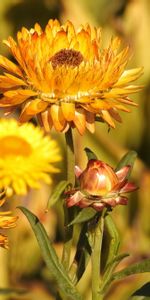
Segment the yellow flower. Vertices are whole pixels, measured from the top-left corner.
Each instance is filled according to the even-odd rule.
[[[5,188],[9,187],[17,194],[27,194],[27,187],[36,188],[40,187],[39,181],[43,180],[44,182],[49,183],[52,181],[48,173],[51,172],[56,172],[59,170],[51,164],[60,160],[60,156],[58,148],[55,141],[48,136],[44,136],[42,129],[34,126],[30,123],[26,123],[19,126],[16,120],[12,119],[1,119],[0,122],[0,182],[0,188]]]
[[[68,21],[63,26],[56,20],[50,20],[43,31],[38,23],[30,31],[23,27],[17,34],[17,43],[10,37],[4,42],[10,49],[11,53],[18,64],[12,62],[3,56],[0,56],[0,66],[5,69],[5,74],[0,76],[0,88],[3,94],[0,101],[0,107],[4,107],[11,110],[18,106],[23,108],[20,117],[20,121],[24,122],[36,115],[40,120],[41,124],[48,130],[53,126],[58,131],[67,131],[69,127],[76,127],[82,135],[86,128],[94,133],[95,119],[97,117],[107,123],[112,127],[116,127],[113,120],[121,121],[118,110],[129,112],[130,111],[125,105],[136,105],[127,95],[138,91],[141,88],[132,84],[142,73],[142,67],[124,71],[129,58],[129,46],[119,51],[121,42],[118,37],[111,39],[107,48],[102,49],[101,44],[101,29],[91,28],[89,25],[81,26],[76,32],[72,23]]]
[[[9,211],[5,212],[0,212],[0,229],[7,229],[12,228],[16,226],[16,221],[18,218],[19,217],[15,217],[11,216],[11,212]],[[0,247],[2,247],[6,249],[8,249],[8,238],[7,236],[0,233]],[[0,191],[0,207],[2,206],[6,199],[5,196],[5,191],[6,190],[2,189]]]

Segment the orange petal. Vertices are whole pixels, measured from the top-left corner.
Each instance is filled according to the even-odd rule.
[[[79,43],[79,51],[82,53],[85,58],[89,58],[89,50],[91,46],[91,42],[89,34],[83,29],[77,34],[77,40]]]
[[[5,57],[4,58],[1,54],[0,57],[0,66],[8,71],[18,75],[22,77],[23,75],[19,67],[15,64]]]
[[[122,120],[119,114],[115,108],[111,108],[110,110],[109,108],[109,114],[117,121],[121,123],[122,121]]]
[[[114,107],[118,109],[126,112],[130,112],[131,110],[127,108],[123,105],[119,104],[115,104],[114,106],[116,106]]]
[[[92,133],[96,132],[95,131],[95,114],[94,114],[90,112],[86,111],[85,113],[86,117],[86,128]]]
[[[53,123],[50,115],[48,110],[47,110],[43,112],[38,115],[38,119],[40,124],[42,125],[40,126],[43,126],[47,133],[48,132],[49,132],[52,127]]]
[[[1,99],[0,100],[0,107],[7,107],[17,105],[23,103],[25,101],[24,97],[14,97],[10,98],[4,97]]]
[[[143,67],[139,68],[136,68],[128,70],[125,70],[122,75],[118,81],[114,86],[115,87],[121,87],[139,78],[143,73]]]
[[[6,73],[4,74],[6,75],[0,75],[0,88],[5,89],[7,89],[15,87],[20,85],[23,86],[27,85],[23,80],[10,74]]]
[[[80,134],[83,135],[85,131],[86,125],[86,120],[85,113],[84,109],[80,108],[78,108],[77,110],[76,108],[75,115],[74,121],[73,121]]]
[[[61,104],[62,112],[64,116],[64,118],[68,121],[72,121],[74,120],[75,112],[75,104],[73,103],[62,102]]]
[[[45,102],[40,99],[37,99],[33,100],[27,103],[24,108],[20,115],[19,120],[21,122],[25,122],[30,119],[35,115],[36,115],[41,112],[45,110],[47,108],[48,104],[48,103]]]
[[[64,29],[67,33],[68,41],[71,42],[71,40],[75,37],[76,33],[75,35],[75,30],[73,24],[69,21],[67,21],[64,25],[63,27]]]
[[[15,90],[10,90],[3,93],[5,97],[11,97],[9,98],[13,97],[22,96],[26,97],[26,99],[33,96],[37,96],[37,92],[35,92],[31,90],[22,89],[19,89]]]
[[[64,128],[66,124],[65,118],[64,117],[60,106],[55,104],[54,104],[52,105],[51,105],[50,109],[49,109],[51,117],[53,122],[54,128],[58,131],[63,131]]]
[[[62,30],[58,32],[57,33],[53,42],[53,53],[59,52],[61,49],[65,49],[69,47],[69,44],[66,32],[63,30]]]
[[[102,110],[101,113],[102,113],[102,117],[104,120],[105,121],[113,128],[115,128],[115,125],[108,111]]]
[[[94,103],[90,103],[91,108],[92,108],[96,110],[103,109],[108,109],[112,106],[108,103],[110,102],[103,101],[105,100],[97,99],[92,102]]]

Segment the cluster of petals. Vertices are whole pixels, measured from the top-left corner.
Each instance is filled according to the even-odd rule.
[[[112,208],[119,204],[123,205],[127,204],[128,199],[125,194],[133,191],[137,189],[136,185],[133,183],[128,181],[128,175],[131,170],[131,166],[128,165],[123,167],[119,170],[115,172],[113,168],[107,164],[99,160],[91,159],[88,163],[86,168],[83,172],[77,165],[75,168],[75,173],[79,183],[79,187],[70,191],[66,192],[66,203],[68,207],[74,206],[78,206],[82,208],[91,207],[98,211],[102,211],[104,207]]]
[[[18,122],[14,119],[5,119],[1,118],[0,121],[0,189],[4,188],[9,189],[9,193],[12,194],[24,195],[28,192],[29,188],[40,188],[42,182],[49,184],[52,182],[51,173],[59,172],[59,169],[55,165],[61,158],[59,148],[56,141],[52,139],[50,135],[46,135],[44,131],[39,127],[35,126],[31,123],[18,124]]]
[[[36,116],[39,120],[40,124],[48,131],[53,127],[60,132],[65,132],[71,127],[76,127],[81,135],[84,133],[86,128],[93,133],[95,129],[95,118],[105,122],[111,127],[115,127],[114,120],[121,122],[121,118],[118,112],[119,110],[129,112],[128,105],[137,105],[127,96],[138,91],[141,87],[132,84],[142,73],[142,68],[138,68],[127,70],[125,69],[129,59],[129,46],[120,50],[121,42],[118,37],[112,38],[107,48],[102,48],[101,29],[97,29],[89,26],[90,25],[81,26],[76,30],[71,22],[67,21],[64,25],[60,25],[59,21],[50,19],[44,30],[37,23],[33,28],[29,30],[23,27],[17,34],[17,42],[11,37],[3,42],[9,47],[11,54],[15,60],[15,63],[1,55],[0,58],[0,65],[5,71],[0,77],[0,88],[1,92],[0,107],[5,109],[8,114],[18,107],[21,108],[21,113],[19,118],[20,122],[25,122]]]
[[[11,211],[5,211],[7,212],[1,211],[0,212],[0,229],[4,230],[7,229],[12,228],[16,226],[16,222],[18,218],[18,217],[12,215]],[[2,247],[6,249],[8,249],[8,237],[5,235],[0,233],[0,247]],[[6,190],[2,189],[0,191],[0,208],[3,205],[6,199],[5,196],[5,191]]]

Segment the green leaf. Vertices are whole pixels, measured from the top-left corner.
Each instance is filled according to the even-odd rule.
[[[75,300],[82,300],[81,296],[75,288],[64,268],[60,262],[49,238],[45,230],[45,229],[36,216],[26,208],[22,207],[19,207],[20,209],[25,215],[30,223],[40,247],[41,251],[41,252],[49,270],[53,276],[53,277],[56,281],[60,290],[70,299]]]
[[[27,290],[19,289],[15,288],[17,289],[9,288],[0,288],[0,295],[14,295],[12,294],[19,295],[23,295],[27,293]]]
[[[119,280],[127,277],[128,276],[141,273],[150,272],[150,259],[146,259],[142,261],[141,261],[126,268],[120,271],[113,274],[113,278],[111,279],[115,280]]]
[[[150,272],[150,259],[146,259],[138,263],[132,265],[118,272],[113,273],[108,279],[106,283],[106,279],[105,282],[103,284],[102,289],[104,292],[108,288],[113,281],[120,280],[125,278],[131,275],[143,273]]]
[[[88,221],[93,217],[95,216],[97,212],[93,209],[93,208],[90,207],[82,209],[74,219],[68,226],[75,224],[82,223]]]
[[[107,293],[106,292],[110,284],[110,279],[114,270],[121,261],[125,258],[129,256],[129,254],[125,253],[118,255],[114,258],[110,262],[106,267],[106,269],[103,276],[103,281],[101,286],[101,290],[103,293]]]
[[[119,249],[120,241],[120,237],[118,231],[114,222],[110,214],[107,214],[105,218],[105,226],[107,231],[106,232],[106,233],[108,236],[107,240],[109,240],[108,251],[107,264],[109,264],[114,258],[117,254]]]
[[[80,234],[76,249],[76,253],[72,264],[70,269],[70,273],[73,279],[73,281],[76,285],[78,281],[79,281],[83,274],[86,268],[90,258],[91,254],[91,248],[89,244],[87,232],[88,231],[87,227],[87,223],[85,223],[82,228]]]
[[[131,169],[128,175],[128,177],[130,176],[134,163],[137,157],[137,153],[134,151],[130,151],[124,155],[118,164],[115,170],[116,171],[120,170],[121,168],[127,165],[130,165],[131,167]]]
[[[59,182],[56,186],[49,198],[48,201],[46,210],[47,210],[51,207],[55,205],[55,204],[60,198],[60,197],[66,188],[70,183],[68,181],[62,180],[64,181]]]
[[[86,147],[84,150],[85,150],[88,160],[95,159],[97,160],[98,159],[96,155],[93,151]]]

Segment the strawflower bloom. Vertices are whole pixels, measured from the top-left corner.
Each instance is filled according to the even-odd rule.
[[[42,180],[47,183],[51,183],[51,178],[48,173],[60,171],[52,164],[60,160],[60,156],[58,147],[55,141],[49,136],[44,136],[44,132],[41,128],[37,127],[30,123],[19,125],[15,119],[1,119],[0,122],[0,182],[0,188],[7,188],[11,189],[16,194],[26,194],[28,190],[28,187],[35,188],[39,188]]]
[[[11,215],[11,211],[3,212],[1,210],[0,215],[0,229],[7,229],[12,228],[16,226],[16,222],[18,218],[19,217],[15,217]],[[8,249],[9,248],[8,243],[8,238],[7,236],[0,233],[0,247],[2,247],[6,249]],[[0,191],[0,208],[3,205],[6,199],[5,196],[5,191],[6,190],[2,189]]]
[[[88,163],[86,168],[83,172],[77,165],[75,168],[75,174],[78,179],[79,183],[79,188],[66,192],[67,197],[66,198],[66,203],[68,207],[74,206],[75,205],[83,208],[92,206],[95,210],[100,211],[105,207],[109,207],[110,208],[114,207],[119,204],[123,205],[127,205],[128,198],[123,194],[136,190],[137,188],[134,183],[128,181],[128,175],[130,171],[131,167],[129,165],[122,167],[119,171],[115,172],[113,168],[107,164],[99,160],[91,159]]]
[[[95,128],[95,118],[105,122],[111,127],[115,127],[114,119],[121,122],[121,120],[118,110],[129,112],[128,105],[137,105],[127,96],[138,91],[140,87],[132,84],[142,73],[142,68],[138,68],[127,70],[125,68],[129,59],[129,47],[120,50],[121,42],[118,37],[112,38],[107,48],[102,49],[101,42],[101,29],[92,28],[88,25],[82,26],[76,31],[72,23],[68,20],[63,26],[56,20],[50,20],[43,31],[37,22],[34,27],[29,30],[23,27],[17,34],[17,42],[11,36],[4,42],[9,48],[12,55],[15,60],[15,63],[3,56],[0,56],[0,65],[5,71],[4,75],[0,75],[0,88],[2,95],[0,101],[0,107],[7,108],[7,113],[18,107],[21,108],[20,122],[26,122],[33,117],[37,116],[41,124],[46,130],[50,130],[52,126],[59,132],[65,132],[71,127],[76,127],[81,135],[83,134],[86,128],[93,133]]]

